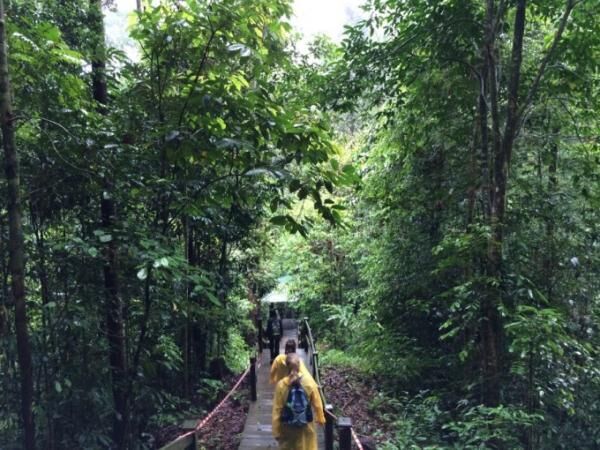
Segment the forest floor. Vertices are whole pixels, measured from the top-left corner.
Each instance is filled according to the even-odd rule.
[[[393,425],[391,420],[385,416],[389,412],[385,404],[385,394],[378,390],[372,378],[365,375],[354,369],[329,366],[322,369],[321,381],[324,387],[327,403],[334,405],[334,414],[351,418],[355,430],[365,450],[374,449],[377,445],[389,440],[393,435]]]
[[[249,403],[249,391],[244,383],[223,405],[215,415],[207,423],[200,431],[200,448],[204,448],[208,450],[237,450],[246,419]],[[155,434],[155,448],[160,448],[188,431],[183,429],[177,425],[172,425],[161,429]],[[214,406],[216,406],[220,401],[233,386],[239,378],[239,375],[227,377],[223,391]],[[197,419],[202,420],[204,416]]]

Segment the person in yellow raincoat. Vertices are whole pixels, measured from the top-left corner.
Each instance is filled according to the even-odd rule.
[[[285,354],[277,356],[271,365],[270,374],[270,384],[277,384],[279,380],[280,380],[287,376],[289,373],[288,367],[286,365],[286,356],[291,353],[296,353],[296,343],[294,339],[288,339],[285,344]],[[301,359],[300,361],[300,368],[299,372],[301,375],[309,377],[314,382],[312,376]]]
[[[325,419],[322,402],[318,388],[312,377],[308,378],[300,373],[300,359],[296,353],[288,353],[286,360],[286,367],[288,368],[289,374],[278,382],[275,390],[272,413],[272,432],[279,445],[279,450],[318,450],[318,445],[316,428],[316,424],[325,425]],[[312,409],[313,417],[313,421],[302,427],[295,427],[282,423],[282,414],[287,401],[290,388],[296,382],[300,383],[305,392]]]

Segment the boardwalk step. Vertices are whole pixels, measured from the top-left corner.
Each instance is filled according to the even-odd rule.
[[[271,414],[273,398],[273,387],[269,383],[269,373],[270,365],[269,356],[269,351],[266,350],[259,356],[261,365],[257,370],[257,394],[258,400],[250,405],[244,430],[241,437],[241,441],[238,450],[252,450],[277,449],[277,444],[272,435]],[[281,340],[282,346],[287,339],[297,339],[297,326],[290,326],[284,322],[284,334]],[[324,436],[321,428],[319,428],[318,439],[320,449],[324,448]],[[300,357],[305,360],[305,365],[309,365],[306,359],[306,355],[302,349],[298,349],[297,352]]]

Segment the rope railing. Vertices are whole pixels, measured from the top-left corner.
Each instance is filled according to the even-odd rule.
[[[256,368],[255,364],[256,358],[251,358],[251,362],[239,378],[235,384],[221,401],[213,409],[205,418],[198,422],[194,429],[178,437],[177,438],[161,448],[160,450],[182,450],[190,448],[196,448],[195,445],[197,434],[217,413],[238,388],[248,375],[254,373]],[[260,361],[259,363],[257,367],[260,367]]]
[[[333,436],[334,426],[338,427],[339,450],[351,450],[353,440],[358,450],[364,449],[352,425],[352,420],[347,417],[337,417],[333,412],[333,406],[326,403],[326,398],[320,376],[318,356],[313,335],[307,317],[302,321],[305,349],[312,366],[313,376],[317,384],[326,415],[325,436],[325,450],[333,450],[334,437]],[[194,428],[164,446],[159,450],[188,450],[195,449],[198,433],[217,413],[239,387],[246,377],[250,376],[250,394],[252,402],[257,400],[257,377],[256,370],[262,366],[262,342],[259,342],[259,358],[254,357],[250,358],[250,364],[240,376],[236,383],[226,395],[205,418],[198,422]]]
[[[355,431],[354,428],[350,428],[352,435],[353,439],[359,450],[364,450],[362,444],[359,439],[358,436]]]
[[[364,449],[354,429],[351,424],[348,428],[350,431],[351,436],[358,449],[359,450],[364,450]],[[330,408],[325,408],[325,414],[327,415],[337,422],[338,422],[338,428],[342,428],[339,424],[339,418],[329,409],[332,409],[331,405],[326,405]],[[344,419],[350,420],[349,418],[341,418]],[[343,431],[340,430],[340,431],[343,435]],[[342,448],[341,446],[340,444],[340,448]]]
[[[174,440],[159,449],[160,450],[181,450],[196,449],[197,434],[216,414],[231,396],[239,387],[248,375],[250,375],[250,396],[252,401],[257,401],[257,379],[256,370],[262,366],[262,352],[263,348],[262,337],[262,326],[260,318],[257,323],[259,332],[258,337],[257,348],[254,350],[258,352],[259,359],[254,356],[250,358],[250,364],[240,376],[236,383],[219,403],[205,418],[198,422],[194,429],[178,437]]]
[[[323,387],[320,378],[320,373],[318,363],[318,353],[310,326],[308,322],[308,318],[303,318],[303,328],[305,343],[305,350],[312,364],[313,376],[318,386],[324,409],[326,415],[325,436],[325,446],[326,450],[333,450],[333,433],[334,421],[337,425],[339,440],[339,450],[351,450],[352,440],[355,443],[358,450],[364,450],[364,449],[352,425],[352,420],[348,417],[337,417],[333,412],[333,406],[327,403]]]

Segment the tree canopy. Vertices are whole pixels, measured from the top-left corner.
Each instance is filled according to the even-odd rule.
[[[242,372],[256,343],[262,298],[285,275],[299,314],[309,316],[325,358],[383,382],[394,429],[384,448],[466,448],[589,449],[600,446],[600,359],[600,122],[600,3],[590,0],[366,0],[361,21],[347,27],[341,44],[319,36],[305,53],[296,48],[292,0],[144,0],[130,18],[129,36],[141,55],[137,61],[107,45],[103,17],[108,4],[99,0],[0,0],[0,117],[6,176],[0,182],[6,201],[0,209],[0,421],[0,448],[154,448],[153,433],[188,414],[203,415],[221,386],[223,371]]]

